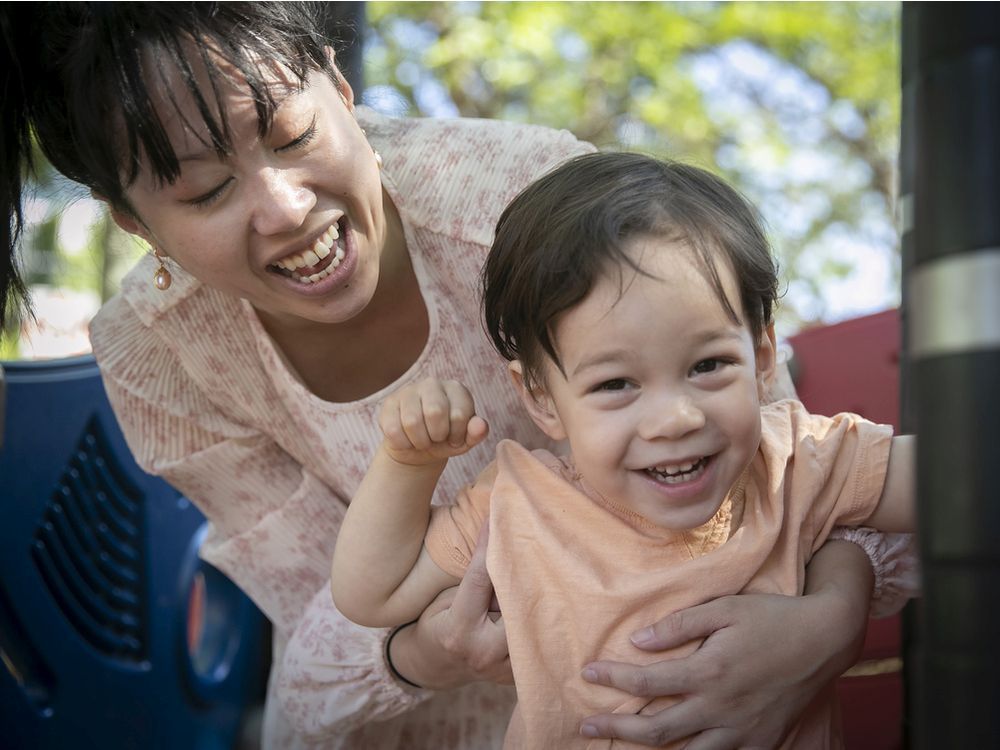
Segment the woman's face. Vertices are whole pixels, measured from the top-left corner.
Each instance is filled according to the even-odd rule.
[[[219,290],[248,300],[255,308],[288,325],[303,321],[338,323],[351,319],[365,308],[376,291],[387,231],[383,195],[373,151],[353,116],[353,93],[338,73],[340,89],[322,72],[311,73],[301,88],[292,74],[275,68],[271,87],[277,106],[270,132],[260,137],[255,103],[245,87],[223,81],[221,101],[227,111],[233,151],[220,158],[210,145],[208,131],[189,92],[179,83],[155,92],[157,108],[181,164],[181,175],[173,184],[159,184],[145,168],[126,193],[136,217],[115,213],[119,225],[141,236],[199,280]],[[179,97],[175,107],[168,96]]]

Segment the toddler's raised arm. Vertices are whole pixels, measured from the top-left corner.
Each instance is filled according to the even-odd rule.
[[[449,458],[466,452],[487,437],[488,424],[476,414],[473,399],[467,389],[456,381],[427,379],[399,390],[384,402],[379,419],[384,438],[349,507],[337,540],[331,572],[331,591],[338,610],[356,623],[371,627],[389,627],[415,620],[440,591],[459,582],[435,565],[423,547],[432,497],[439,478]]]

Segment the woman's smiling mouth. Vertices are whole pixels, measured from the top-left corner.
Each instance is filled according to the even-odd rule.
[[[268,270],[282,275],[304,284],[314,284],[327,277],[338,267],[345,256],[345,251],[342,245],[340,219],[329,227],[313,244],[311,248],[287,256],[269,265]]]

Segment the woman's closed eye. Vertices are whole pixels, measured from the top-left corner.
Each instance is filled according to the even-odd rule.
[[[310,125],[298,136],[288,143],[276,149],[279,153],[291,151],[301,148],[307,145],[316,137],[317,131],[316,116],[314,115]]]
[[[209,206],[221,198],[226,189],[232,181],[233,177],[228,177],[221,183],[207,192],[197,197],[185,200],[182,202],[200,208],[204,208]]]
[[[196,197],[184,200],[184,203],[200,208],[205,208],[213,204],[222,197],[226,189],[234,179],[230,176],[210,190]],[[309,126],[298,136],[286,144],[275,149],[278,154],[296,150],[304,147],[314,140],[317,134],[317,126],[315,115]]]

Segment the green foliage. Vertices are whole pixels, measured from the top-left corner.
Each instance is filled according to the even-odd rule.
[[[19,341],[16,336],[4,334],[0,336],[0,362],[7,360],[16,360],[20,358],[20,350]]]
[[[771,227],[791,292],[784,313],[788,329],[828,316],[824,283],[856,272],[855,263],[834,262],[840,242],[866,245],[895,264],[896,241],[892,226],[899,124],[899,5],[895,3],[804,3],[758,2],[710,3],[521,2],[453,3],[368,2],[367,9],[366,85],[372,95],[394,89],[400,115],[454,114],[529,122],[567,129],[603,148],[632,148],[694,162],[723,173],[760,205]],[[831,257],[822,263],[804,258],[811,252]]]

